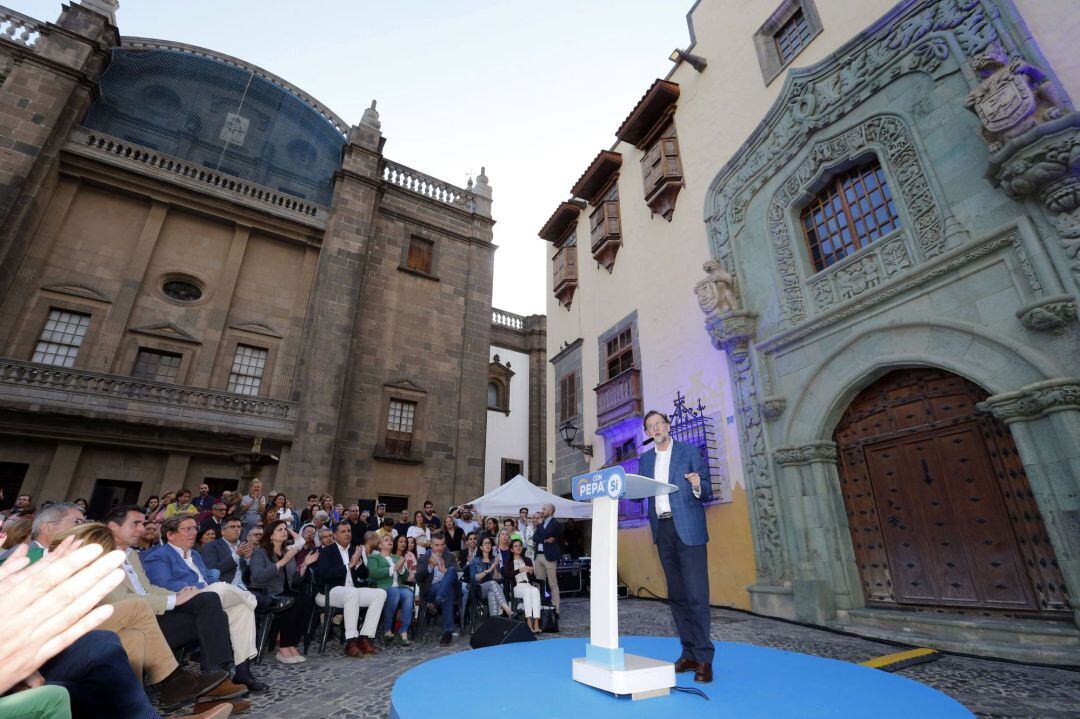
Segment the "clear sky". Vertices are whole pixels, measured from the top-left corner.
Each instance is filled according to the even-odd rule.
[[[475,0],[471,2],[336,0],[122,0],[117,21],[121,34],[181,41],[233,55],[275,73],[313,95],[349,123],[356,124],[372,99],[377,99],[388,158],[462,187],[485,166],[493,188],[496,254],[493,304],[519,314],[544,313],[548,244],[537,237],[537,232],[599,150],[611,147],[616,129],[655,78],[668,74],[670,51],[690,44],[685,17],[692,0]],[[56,20],[61,7],[60,0],[0,0],[1,4],[40,20]]]

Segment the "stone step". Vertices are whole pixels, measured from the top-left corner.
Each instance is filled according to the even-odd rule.
[[[1080,666],[1080,629],[1067,621],[979,618],[872,609],[839,611],[834,627],[863,636],[954,652],[1033,663]]]

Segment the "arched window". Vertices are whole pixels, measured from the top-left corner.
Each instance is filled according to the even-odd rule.
[[[801,219],[811,258],[816,270],[822,270],[900,227],[900,219],[884,173],[877,158],[835,175],[802,212]]]

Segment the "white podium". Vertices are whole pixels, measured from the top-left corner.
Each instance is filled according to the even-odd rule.
[[[625,473],[621,465],[576,476],[570,481],[574,500],[593,502],[593,516],[591,558],[590,642],[586,648],[586,656],[572,659],[573,680],[619,695],[631,695],[634,700],[667,695],[676,682],[673,663],[624,653],[619,646],[617,597],[618,499],[640,499],[678,491],[676,486],[639,475]]]

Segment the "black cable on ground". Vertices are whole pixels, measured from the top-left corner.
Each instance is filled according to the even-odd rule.
[[[670,691],[677,692],[681,692],[696,695],[701,697],[710,702],[710,698],[702,690],[692,687],[687,687],[673,686]]]

